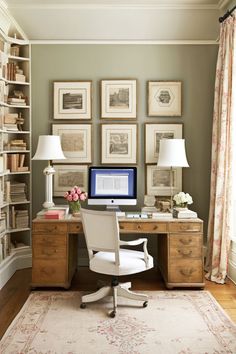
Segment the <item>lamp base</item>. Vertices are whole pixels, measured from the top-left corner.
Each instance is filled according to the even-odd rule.
[[[49,209],[55,206],[55,203],[53,202],[47,202],[46,200],[43,204],[44,209]]]

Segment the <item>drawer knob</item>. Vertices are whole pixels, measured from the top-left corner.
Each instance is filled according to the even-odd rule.
[[[189,268],[191,269],[181,269],[180,272],[183,276],[191,276],[194,271],[194,268]]]
[[[140,230],[141,229],[141,225],[139,225],[136,227]]]
[[[192,254],[192,250],[185,250],[179,249],[178,252],[180,254],[183,256],[187,257],[191,255]]]
[[[185,245],[189,245],[192,241],[192,239],[190,238],[187,239],[187,238],[182,239],[184,238],[180,238],[180,242]]]

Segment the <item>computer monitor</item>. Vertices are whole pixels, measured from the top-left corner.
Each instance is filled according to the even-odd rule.
[[[89,169],[88,199],[88,205],[106,205],[108,210],[119,210],[120,205],[137,205],[137,167],[106,167],[102,166],[96,167],[91,166]]]

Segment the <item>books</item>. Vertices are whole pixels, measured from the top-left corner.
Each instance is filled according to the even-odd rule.
[[[54,205],[56,206],[49,208],[51,209],[43,209],[37,213],[37,218],[44,219],[59,219],[64,218],[67,214],[68,216],[69,210],[69,206],[67,205]],[[47,218],[45,214],[48,213],[47,216]],[[63,217],[62,215],[63,212]],[[57,217],[56,215],[57,213]]]
[[[157,212],[158,211],[156,207],[152,206],[150,207],[146,206],[144,207],[140,210],[144,213],[150,213]]]
[[[44,217],[46,219],[63,219],[65,215],[65,211],[61,209],[57,210],[49,210],[45,212]]]
[[[175,208],[173,210],[173,217],[176,218],[181,218],[185,219],[192,218],[196,218],[198,217],[196,212],[190,210],[186,208],[187,209]]]
[[[155,219],[171,219],[173,217],[172,213],[168,212],[154,212],[156,213],[152,213],[152,218]]]

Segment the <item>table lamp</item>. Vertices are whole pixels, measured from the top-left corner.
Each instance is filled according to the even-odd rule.
[[[169,167],[170,169],[170,178],[171,200],[171,211],[173,208],[173,167],[189,167],[189,165],[186,157],[185,144],[185,140],[183,139],[161,139],[160,142],[159,155],[157,165],[159,167]]]
[[[58,160],[65,159],[65,157],[61,147],[60,136],[50,135],[43,135],[39,137],[36,152],[32,160],[48,160],[48,165],[43,172],[46,178],[46,188],[45,195],[46,199],[42,206],[47,209],[55,206],[52,197],[52,177],[56,170],[50,165],[50,160]]]

